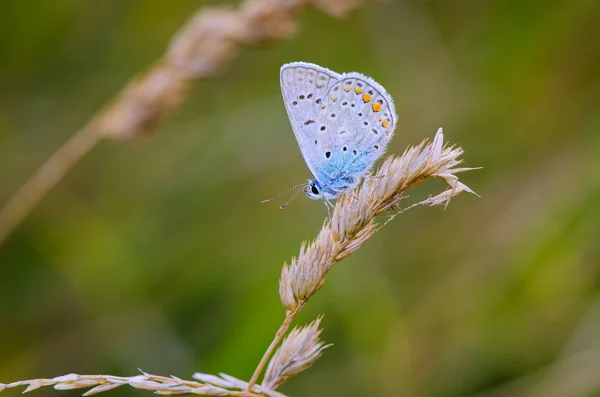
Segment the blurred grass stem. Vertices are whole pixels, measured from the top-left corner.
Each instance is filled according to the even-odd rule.
[[[91,121],[86,127],[73,136],[50,157],[18,191],[14,194],[0,211],[0,244],[4,241],[42,199],[66,174],[75,164],[95,147],[102,137],[95,122]]]
[[[225,6],[206,7],[196,12],[173,36],[164,54],[145,71],[136,76],[83,129],[64,144],[8,201],[0,211],[0,243],[2,243],[64,175],[104,137],[119,140],[134,139],[151,134],[159,122],[181,106],[195,81],[222,75],[237,56],[240,45],[263,45],[292,36],[296,31],[298,15],[307,6],[316,6],[332,17],[338,17],[359,6],[361,0],[246,0],[236,8]]]

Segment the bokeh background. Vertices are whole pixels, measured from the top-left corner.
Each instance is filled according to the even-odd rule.
[[[323,313],[323,339],[334,344],[314,366],[283,386],[281,392],[294,396],[600,396],[600,2],[589,0],[563,1],[403,1],[364,5],[343,19],[333,19],[314,9],[302,14],[296,38],[242,51],[231,68],[219,78],[198,82],[186,104],[149,138],[135,142],[103,142],[54,189],[0,249],[0,382],[56,376],[68,373],[134,375],[139,368],[152,373],[189,377],[195,371],[230,374],[247,380],[283,318],[277,287],[282,263],[298,252],[301,241],[315,237],[327,213],[322,203],[300,197],[284,211],[257,203],[310,177],[298,149],[281,100],[278,72],[282,63],[299,60],[315,62],[339,72],[358,71],[374,77],[394,96],[400,118],[389,152],[398,154],[444,127],[446,138],[464,148],[466,165],[485,167],[462,175],[462,180],[483,196],[460,195],[446,208],[416,208],[396,218],[356,253],[334,267],[324,288],[311,300],[296,323],[304,325]],[[204,3],[190,0],[100,1],[39,0],[32,2],[5,1],[0,4],[0,197],[2,203],[63,143],[133,76],[162,54],[172,34]],[[442,181],[431,181],[409,193],[414,201],[445,189]],[[112,397],[148,394],[131,388],[111,390]],[[80,391],[60,392],[49,389],[36,391],[38,396],[80,395]]]

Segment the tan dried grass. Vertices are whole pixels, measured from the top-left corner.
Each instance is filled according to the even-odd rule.
[[[256,397],[260,396],[277,397],[287,397],[282,394],[272,390],[258,386],[253,387],[253,392],[244,391],[249,383],[225,374],[220,374],[220,377],[198,373],[193,376],[200,382],[184,380],[173,376],[167,377],[149,374],[142,372],[141,376],[123,377],[108,375],[88,375],[70,374],[49,379],[37,379],[21,381],[5,384],[0,384],[0,391],[11,388],[26,386],[25,393],[44,387],[51,386],[58,390],[68,390],[93,387],[82,395],[87,396],[111,390],[121,386],[128,385],[136,389],[152,391],[156,394],[167,395],[174,395],[193,394],[211,396],[233,396]]]
[[[427,179],[434,177],[442,178],[451,188],[412,206],[420,205],[431,206],[449,203],[450,199],[464,191],[474,193],[471,189],[459,181],[456,174],[473,168],[456,168],[463,162],[458,157],[464,152],[458,147],[445,147],[441,127],[430,144],[424,141],[419,146],[408,148],[402,156],[388,156],[375,174],[367,178],[360,188],[338,198],[332,215],[324,224],[316,239],[302,245],[298,257],[293,257],[290,264],[284,263],[279,287],[281,300],[286,310],[286,317],[260,362],[250,382],[250,387],[256,383],[260,374],[296,316],[302,309],[306,303],[324,284],[327,274],[334,264],[356,251],[377,231],[386,223],[379,225],[374,219],[379,215],[395,210],[387,222],[403,211],[398,207],[405,191],[417,186]]]
[[[275,389],[289,379],[314,364],[327,346],[320,339],[320,318],[303,328],[297,328],[288,333],[289,327],[307,302],[324,284],[327,274],[334,264],[356,251],[385,224],[402,212],[417,205],[430,206],[448,204],[451,198],[463,192],[475,193],[457,179],[456,174],[472,169],[456,167],[463,162],[458,157],[464,152],[459,147],[445,147],[441,128],[431,143],[423,142],[419,146],[408,148],[402,156],[388,156],[374,176],[368,177],[361,187],[351,193],[338,198],[331,218],[326,221],[315,240],[301,247],[299,256],[292,259],[290,264],[284,264],[280,281],[280,296],[286,311],[285,319],[258,365],[250,381],[246,382],[225,374],[218,376],[197,373],[193,376],[198,382],[146,374],[133,377],[119,377],[107,375],[81,375],[71,374],[51,379],[38,379],[0,384],[0,390],[22,386],[26,386],[26,392],[45,386],[54,386],[57,390],[92,387],[85,395],[100,393],[126,384],[139,389],[149,390],[159,394],[172,395],[189,394],[254,397],[259,396],[286,397]],[[433,177],[441,178],[451,187],[446,191],[403,209],[398,206],[406,191]],[[383,225],[376,221],[376,216],[393,212]],[[256,384],[265,366],[266,372],[261,385]]]

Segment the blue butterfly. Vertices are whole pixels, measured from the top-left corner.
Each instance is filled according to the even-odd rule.
[[[295,62],[282,65],[280,73],[280,80],[283,97],[288,116],[303,157],[313,176],[306,184],[299,185],[281,194],[303,187],[290,200],[279,208],[283,209],[300,191],[304,191],[310,199],[324,199],[326,205],[332,206],[329,200],[333,199],[354,189],[382,155],[393,136],[397,118],[392,98],[378,83],[368,77],[356,72],[339,74],[318,65],[304,62]],[[267,202],[281,195],[262,202]]]

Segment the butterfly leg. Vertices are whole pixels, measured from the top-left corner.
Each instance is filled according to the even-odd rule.
[[[367,175],[363,178],[366,180],[367,179],[380,179],[385,177],[385,175]]]
[[[329,217],[331,217],[331,213],[329,211],[329,207],[331,210],[335,210],[335,205],[328,200],[327,201],[328,205],[329,205],[328,209],[329,215]],[[342,214],[340,214],[342,213],[338,214],[338,218],[340,219],[342,218]]]
[[[327,209],[328,213],[328,217],[331,217],[331,210],[334,209],[334,205],[329,200],[325,199],[324,198],[324,203]]]

